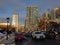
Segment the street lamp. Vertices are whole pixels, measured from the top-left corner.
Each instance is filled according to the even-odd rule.
[[[7,40],[8,38],[8,25],[10,18],[9,17],[5,18],[7,19]]]

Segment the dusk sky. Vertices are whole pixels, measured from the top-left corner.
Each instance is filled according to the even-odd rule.
[[[48,9],[52,9],[60,6],[60,0],[0,0],[0,16],[10,16],[10,17],[15,13],[19,14],[19,20],[20,24],[24,24],[24,21],[26,17],[26,7],[28,6],[32,6],[33,5],[38,7],[39,11],[39,15],[43,13],[44,12],[48,11]]]

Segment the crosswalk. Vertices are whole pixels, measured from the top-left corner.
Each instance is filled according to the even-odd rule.
[[[0,38],[0,45],[5,39],[6,41],[6,36],[2,37],[4,38]]]
[[[13,41],[15,41],[14,36],[10,37],[9,38],[9,39],[2,42],[8,44],[15,42]]]
[[[15,45],[15,43],[13,44],[0,44],[1,45]]]
[[[15,38],[12,34],[12,36],[9,36],[7,41],[6,39],[6,36],[4,36],[4,37],[0,39],[0,45],[9,44],[13,45],[12,44],[14,45]]]

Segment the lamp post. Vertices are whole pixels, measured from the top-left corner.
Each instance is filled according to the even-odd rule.
[[[7,38],[5,39],[8,39],[8,25],[10,18],[9,17],[5,18],[7,19]]]

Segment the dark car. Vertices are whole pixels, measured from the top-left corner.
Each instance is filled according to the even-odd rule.
[[[19,34],[15,34],[15,41],[20,41],[24,39],[26,37],[21,33],[17,33]]]
[[[56,35],[54,31],[50,31],[46,32],[45,36],[46,34],[46,38],[51,39],[55,39]]]
[[[24,32],[20,32],[25,36],[26,33]]]
[[[26,37],[31,37],[32,35],[32,33],[30,32],[28,32],[26,33],[25,34]]]

